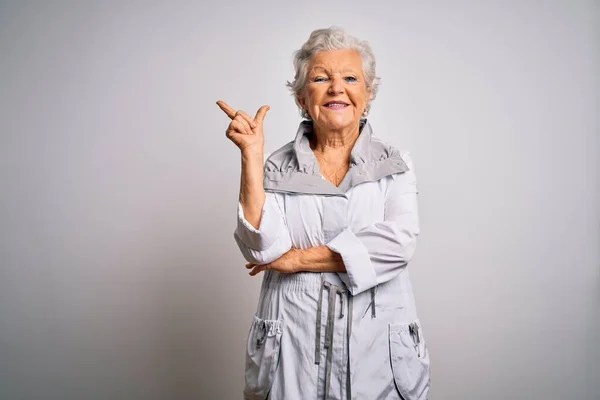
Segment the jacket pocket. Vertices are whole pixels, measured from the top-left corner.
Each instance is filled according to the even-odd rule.
[[[265,320],[254,316],[248,337],[246,358],[244,400],[265,400],[271,389],[279,362],[281,337],[283,333],[283,320]]]
[[[428,351],[423,338],[419,320],[408,324],[389,324],[389,340],[391,367],[396,388],[402,399],[407,400],[426,400],[429,391],[430,383],[430,363]]]

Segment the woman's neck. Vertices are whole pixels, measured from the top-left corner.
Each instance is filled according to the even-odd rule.
[[[359,124],[345,129],[337,130],[327,130],[314,126],[313,133],[310,138],[310,143],[311,149],[324,155],[327,154],[345,154],[349,155],[359,135]]]

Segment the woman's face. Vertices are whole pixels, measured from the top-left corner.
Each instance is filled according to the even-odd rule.
[[[358,125],[361,117],[367,106],[371,94],[366,85],[362,67],[362,60],[359,51],[348,49],[341,50],[320,51],[311,58],[308,65],[307,81],[298,98],[300,104],[309,114],[317,127],[327,130],[340,130]]]

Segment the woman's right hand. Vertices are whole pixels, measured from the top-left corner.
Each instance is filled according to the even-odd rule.
[[[254,118],[250,117],[247,113],[241,110],[236,111],[229,106],[226,102],[219,100],[217,104],[227,115],[232,120],[226,131],[226,136],[243,152],[254,152],[252,151],[263,152],[264,146],[263,121],[266,114],[270,108],[267,104],[260,107]]]

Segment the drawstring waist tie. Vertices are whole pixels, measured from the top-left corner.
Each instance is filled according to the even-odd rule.
[[[352,327],[353,307],[353,298],[343,284],[337,285],[325,280],[325,276],[322,275],[317,308],[316,323],[315,348],[315,364],[320,364],[321,358],[321,335],[323,299],[323,291],[328,290],[328,308],[326,317],[324,347],[327,351],[325,359],[325,399],[329,398],[329,393],[331,378],[331,369],[333,350],[333,343],[335,318],[336,296],[340,295],[340,318],[344,318],[345,305],[344,303],[347,295],[348,303],[347,330],[347,354],[349,354],[349,347]],[[369,305],[372,313],[372,318],[376,318],[375,307],[375,288],[371,288],[371,301]],[[348,355],[347,376],[347,397],[351,399],[350,382],[350,358]]]

